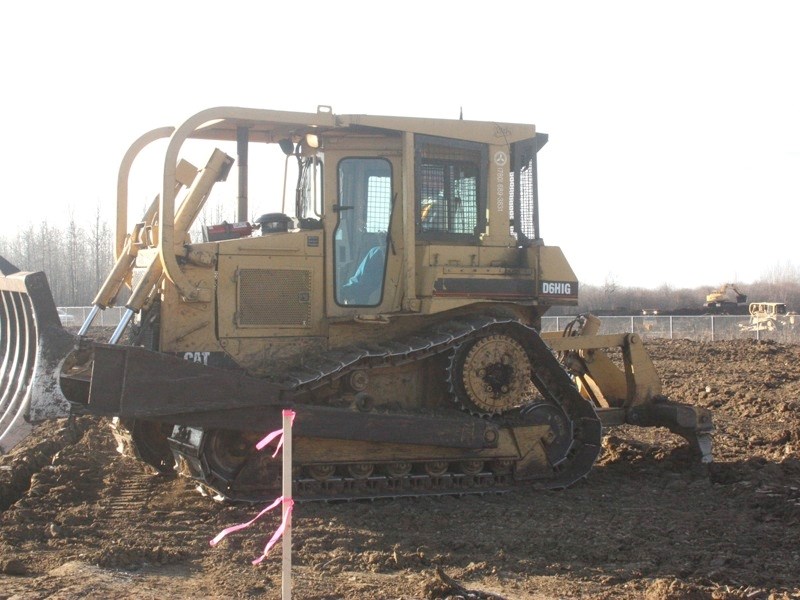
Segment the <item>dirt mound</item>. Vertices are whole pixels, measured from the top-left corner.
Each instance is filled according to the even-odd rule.
[[[294,597],[301,599],[358,598],[602,598],[685,599],[800,598],[800,347],[747,340],[701,343],[685,340],[647,342],[670,399],[709,407],[715,416],[714,463],[702,468],[691,461],[682,439],[663,431],[619,427],[606,432],[602,457],[587,479],[562,492],[522,490],[504,494],[328,504],[297,505],[293,529]],[[231,535],[213,549],[208,541],[223,528],[253,517],[260,507],[223,505],[199,494],[188,480],[152,475],[134,461],[117,455],[107,421],[86,418],[42,426],[14,453],[0,459],[0,598],[280,598],[280,550],[256,567],[252,565],[278,521],[270,515],[259,526]]]

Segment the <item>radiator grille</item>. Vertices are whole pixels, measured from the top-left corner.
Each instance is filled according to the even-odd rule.
[[[311,296],[311,272],[306,270],[280,269],[239,269],[238,274],[238,317],[237,322],[239,326],[285,326],[306,327],[310,324]]]

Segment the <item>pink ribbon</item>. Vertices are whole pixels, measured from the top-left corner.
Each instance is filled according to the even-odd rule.
[[[293,499],[289,498],[284,499],[282,497],[278,500],[283,500],[283,504],[286,509],[283,516],[281,524],[275,532],[265,547],[262,555],[258,558],[252,561],[253,566],[259,564],[267,555],[269,551],[283,534],[290,520],[294,504]]]
[[[229,527],[220,532],[215,538],[209,542],[212,547],[219,543],[222,539],[230,533],[249,527],[251,525],[265,514],[273,509],[284,501],[282,496],[276,499],[273,503],[261,511],[258,515],[248,522]]]
[[[215,546],[225,537],[230,533],[249,527],[251,525],[265,514],[281,504],[285,507],[281,523],[265,547],[261,556],[252,561],[253,566],[259,564],[267,555],[269,551],[282,536],[291,520],[294,503],[292,498],[282,496],[277,498],[274,502],[264,509],[255,517],[250,521],[226,528],[210,541],[211,547]],[[262,439],[256,446],[256,450],[261,450],[276,438],[281,437],[272,456],[275,457],[278,453],[283,444],[284,434],[283,428],[272,432]],[[282,415],[290,417],[290,428],[294,421],[295,415],[294,411],[288,410],[284,410]]]
[[[278,444],[272,457],[276,457],[283,444],[284,433],[282,428],[272,432],[257,443],[256,448],[257,450],[261,450],[276,438],[280,437]],[[294,423],[295,413],[292,411],[284,411],[286,415],[290,417],[290,425]]]

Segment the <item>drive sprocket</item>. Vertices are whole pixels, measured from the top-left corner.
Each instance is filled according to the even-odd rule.
[[[512,336],[504,333],[495,333],[460,344],[452,354],[448,369],[451,392],[458,403],[466,410],[474,414],[489,416],[502,413],[524,404],[530,390],[531,376],[531,368],[529,356],[522,344]]]

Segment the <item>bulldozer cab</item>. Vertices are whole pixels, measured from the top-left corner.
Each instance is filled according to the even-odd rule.
[[[787,314],[787,308],[784,303],[766,302],[758,302],[749,304],[749,311],[752,316],[771,317],[775,317]]]
[[[93,311],[79,332],[84,335],[98,310],[125,302],[125,315],[109,341],[117,344],[127,336],[153,350],[177,355],[210,357],[210,362],[237,366],[262,374],[272,361],[300,355],[312,348],[338,346],[354,335],[347,323],[383,323],[397,316],[445,315],[482,304],[515,311],[534,327],[551,305],[577,305],[578,281],[559,247],[544,245],[538,223],[537,155],[548,139],[531,125],[359,115],[334,115],[329,106],[319,106],[316,114],[224,107],[203,110],[176,128],[153,129],[136,140],[123,158],[118,177],[116,244],[117,263],[95,299]],[[138,222],[127,222],[131,166],[152,142],[168,139],[159,195]],[[230,174],[236,175],[237,195],[233,223],[203,224],[201,238],[191,232],[205,204]],[[196,140],[215,146],[204,167],[198,168],[184,160],[185,149]],[[250,159],[265,145],[284,158],[285,164],[269,167]],[[266,200],[251,193],[251,179],[271,174]],[[251,206],[266,204],[268,212],[256,218]],[[230,201],[222,214],[234,212]]]
[[[160,296],[178,312],[193,312],[198,302],[216,304],[217,329],[221,339],[326,336],[330,319],[409,313],[437,313],[480,301],[517,303],[540,307],[533,312],[536,319],[552,304],[577,304],[577,279],[558,248],[544,246],[538,230],[536,155],[548,138],[531,126],[387,117],[334,116],[327,106],[312,114],[224,108],[210,110],[171,133],[158,219],[151,248],[159,254],[167,284]],[[259,235],[210,240],[201,244],[184,245],[177,254],[167,249],[181,246],[187,223],[174,227],[177,169],[170,167],[188,138],[237,141],[237,160],[227,156],[230,165],[239,164],[239,221],[248,222],[248,147],[265,141],[279,145],[289,160],[299,164],[294,207],[280,213],[291,225],[273,230],[261,223]],[[218,281],[234,281],[236,286],[222,286],[209,276],[208,267],[193,259],[205,254],[218,270]],[[117,245],[121,252],[130,230],[123,218],[118,220]],[[173,344],[180,333],[161,330],[162,341],[180,351],[188,342]],[[134,147],[119,179],[125,183],[128,165],[141,148]],[[121,186],[120,211],[126,207],[126,191]],[[144,303],[129,307],[137,313]],[[292,189],[288,179],[282,187]]]

